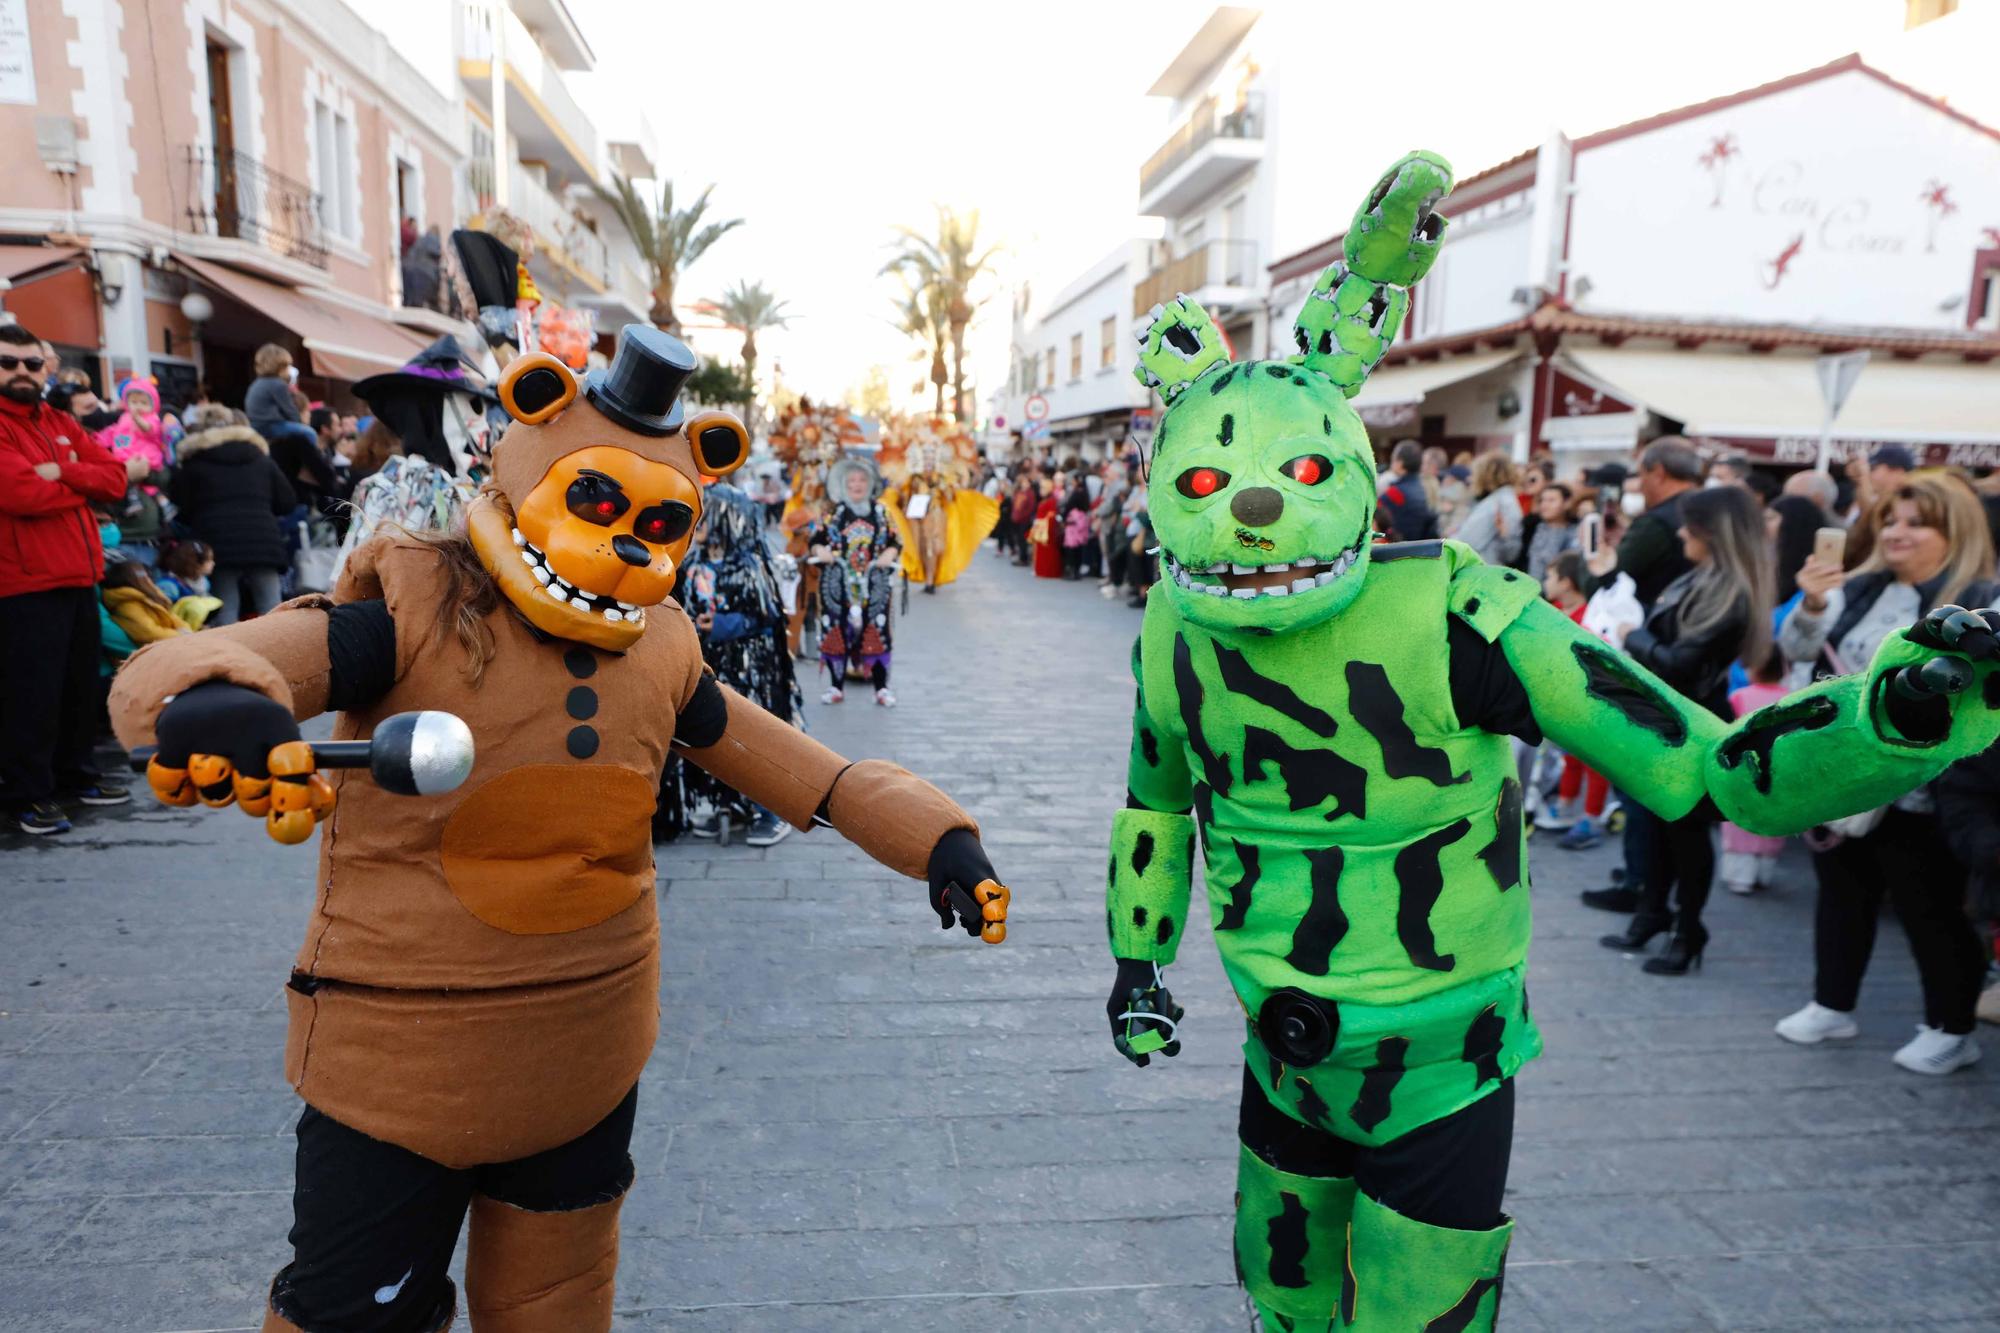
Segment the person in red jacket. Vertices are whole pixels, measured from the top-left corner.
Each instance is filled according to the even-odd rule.
[[[91,761],[97,718],[100,635],[96,593],[104,558],[92,502],[118,503],[145,464],[117,462],[72,416],[42,401],[48,365],[38,338],[17,324],[0,325],[0,785],[0,796],[18,827],[30,834],[60,833],[70,829],[57,795],[95,806],[127,802],[128,793],[96,772]]]

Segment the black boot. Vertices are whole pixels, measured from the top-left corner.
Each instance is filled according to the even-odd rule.
[[[1637,911],[1624,933],[1600,937],[1600,943],[1605,947],[1628,951],[1643,949],[1653,938],[1668,929],[1672,919],[1664,914],[1653,915]]]
[[[1586,890],[1581,893],[1581,900],[1587,906],[1601,910],[1625,913],[1635,912],[1640,906],[1640,895],[1636,889],[1615,886],[1601,889]]]
[[[1677,929],[1660,955],[1646,960],[1642,969],[1648,973],[1659,975],[1684,975],[1692,968],[1698,969],[1710,933],[1697,921]]]

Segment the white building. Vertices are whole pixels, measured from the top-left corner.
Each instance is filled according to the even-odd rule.
[[[1135,348],[1132,291],[1147,256],[1149,242],[1132,240],[1115,248],[1038,309],[1027,286],[1016,293],[1009,377],[1005,389],[989,401],[989,420],[1006,423],[998,431],[1019,435],[1027,452],[1097,461],[1117,453],[1131,434],[1150,432],[1150,392],[1134,378]]]
[[[1327,51],[1337,49],[1336,6],[1301,4],[1266,10],[1219,5],[1149,88],[1148,96],[1171,98],[1172,131],[1140,168],[1138,213],[1162,220],[1164,238],[1154,245],[1130,298],[1136,313],[1183,293],[1198,300],[1227,336],[1238,359],[1268,355],[1265,312],[1270,262],[1318,239],[1327,217],[1347,215],[1335,206],[1334,175],[1326,170]]]
[[[1822,354],[1867,349],[1872,355],[1833,431],[1840,455],[1892,440],[1920,448],[1931,461],[2000,462],[2000,132],[1850,57],[1782,80],[1572,140],[1563,136],[1462,181],[1442,207],[1453,224],[1438,265],[1418,289],[1403,339],[1354,402],[1381,441],[1409,436],[1455,450],[1507,446],[1519,457],[1547,448],[1582,459],[1623,453],[1656,434],[1674,432],[1782,463],[1811,462],[1823,416],[1814,362]],[[1337,235],[1271,265],[1273,327],[1286,329],[1317,272],[1340,253]]]

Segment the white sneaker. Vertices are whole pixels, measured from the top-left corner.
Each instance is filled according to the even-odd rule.
[[[878,706],[889,707],[895,706],[896,702],[895,696],[888,689],[877,689],[875,693],[875,701]]]
[[[831,688],[821,695],[822,704],[840,704],[844,699],[844,691],[838,688]]]
[[[1850,1013],[1834,1010],[1810,1001],[1806,1006],[1778,1022],[1775,1029],[1780,1037],[1797,1044],[1812,1045],[1827,1040],[1846,1040],[1858,1036],[1860,1029]]]
[[[1728,891],[1738,895],[1751,895],[1758,891],[1762,886],[1754,882],[1742,882],[1731,880],[1725,880],[1724,884]]]
[[[1895,1064],[1908,1071],[1935,1076],[1944,1075],[1977,1062],[1981,1053],[1977,1043],[1970,1034],[1955,1035],[1924,1025],[1918,1025],[1916,1036],[1896,1052],[1893,1058]]]
[[[1534,827],[1544,831],[1566,831],[1575,823],[1575,818],[1566,818],[1558,802],[1550,800],[1534,818]]]

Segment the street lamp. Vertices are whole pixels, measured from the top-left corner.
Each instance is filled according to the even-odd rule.
[[[214,315],[214,308],[210,299],[199,290],[191,289],[181,298],[179,309],[191,326],[191,340],[198,381],[205,378],[205,362],[201,337],[201,326]]]

